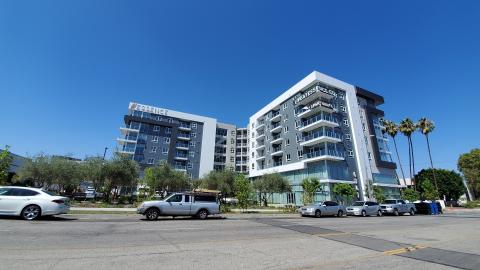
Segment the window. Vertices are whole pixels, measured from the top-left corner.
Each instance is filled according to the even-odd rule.
[[[196,142],[192,141],[191,143],[190,141],[190,146],[193,147],[197,146],[196,145]]]
[[[235,144],[235,139],[232,138],[231,140],[231,144]]]
[[[182,202],[182,195],[180,194],[176,194],[167,199],[167,202]]]
[[[153,142],[158,142],[158,136],[153,136],[152,141]]]
[[[184,195],[184,202],[186,203],[190,202],[190,195]]]
[[[160,126],[154,125],[153,130],[156,131],[160,131]]]
[[[194,151],[190,151],[189,153],[190,157],[194,157],[195,156],[195,152]]]
[[[285,126],[284,129],[284,133],[287,133],[289,129],[288,130],[288,126]]]
[[[168,120],[168,123],[172,123],[173,121],[173,119],[172,118],[168,118],[167,122]]]
[[[286,143],[287,146],[290,145],[290,140],[288,139],[287,138]]]
[[[350,126],[349,125],[348,119],[344,118],[343,121],[343,122],[346,126]]]
[[[287,122],[288,120],[288,116],[286,113],[284,116],[284,122]]]
[[[1,195],[8,196],[34,196],[39,195],[39,193],[35,191],[26,189],[13,188],[11,189],[5,189],[6,191]]]
[[[301,140],[300,136],[297,134],[296,135],[296,141],[298,144]]]
[[[191,127],[192,129],[196,129],[197,127],[197,123],[191,123]]]
[[[232,130],[231,132],[231,136],[235,136],[235,130]]]
[[[346,141],[347,140],[351,140],[351,135],[349,134],[345,134]]]
[[[284,103],[282,106],[283,110],[286,110],[288,106],[288,103]]]
[[[167,155],[169,151],[169,149],[167,148],[162,148],[162,154]]]
[[[233,148],[231,148],[230,152],[233,153],[235,153],[235,149]]]
[[[171,134],[172,129],[170,127],[166,127],[165,130],[165,134]]]
[[[192,169],[193,168],[193,164],[189,163],[187,163],[187,169]]]
[[[151,158],[147,160],[147,164],[154,164],[154,160],[155,159]]]
[[[157,151],[157,147],[155,146],[154,146],[151,148],[151,152],[154,153]]]
[[[345,98],[345,97],[343,93],[339,93],[339,95],[338,95],[340,99],[344,100]]]
[[[168,144],[169,142],[170,144],[170,138],[166,137],[164,140],[164,142]]]
[[[234,157],[230,157],[230,162],[235,162],[235,158]]]
[[[200,195],[195,195],[195,197],[194,197],[196,202],[216,202],[217,200],[216,196]]]
[[[192,138],[196,138],[196,134],[197,136],[196,132],[192,132],[191,135]]]
[[[372,153],[368,152],[368,159],[371,160],[372,160],[371,154]]]
[[[347,110],[345,106],[341,105],[340,108],[343,112],[346,112]]]
[[[292,155],[288,154],[286,156],[286,161],[290,161],[291,160],[291,156]]]
[[[352,150],[350,150],[349,152],[348,150],[349,157],[354,157],[354,154]]]
[[[297,151],[298,158],[301,159],[303,158],[303,150],[298,150],[300,151]]]
[[[366,127],[365,123],[362,123],[363,130],[366,131]]]

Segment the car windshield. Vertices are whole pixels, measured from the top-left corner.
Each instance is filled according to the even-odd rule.
[[[384,204],[396,204],[396,200],[386,200],[385,199]]]
[[[364,202],[356,202],[352,205],[355,206],[363,206],[364,204]]]
[[[51,191],[43,190],[41,191],[51,196],[57,196],[59,195]]]

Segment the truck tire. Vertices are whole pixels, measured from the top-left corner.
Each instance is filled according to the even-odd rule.
[[[156,208],[148,208],[145,213],[145,217],[150,221],[157,220],[160,214],[160,211]]]
[[[208,211],[204,209],[202,209],[197,213],[197,217],[202,220],[205,220],[208,216]]]
[[[414,216],[415,215],[415,211],[412,207],[409,212],[410,216]]]

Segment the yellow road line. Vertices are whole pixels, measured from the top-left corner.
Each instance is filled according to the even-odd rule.
[[[421,245],[413,245],[415,246],[411,246],[403,248],[396,249],[392,250],[384,251],[383,254],[392,256],[393,255],[402,254],[407,252],[411,252],[417,250],[427,248],[427,246]]]

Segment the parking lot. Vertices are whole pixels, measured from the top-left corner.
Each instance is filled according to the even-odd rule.
[[[10,218],[0,218],[0,269],[295,269],[480,269],[480,213],[464,213],[439,216],[407,216],[395,217],[301,218],[296,215],[231,215],[204,221],[193,219],[162,219],[152,222],[142,220],[137,214],[89,215],[68,215],[31,222]]]

